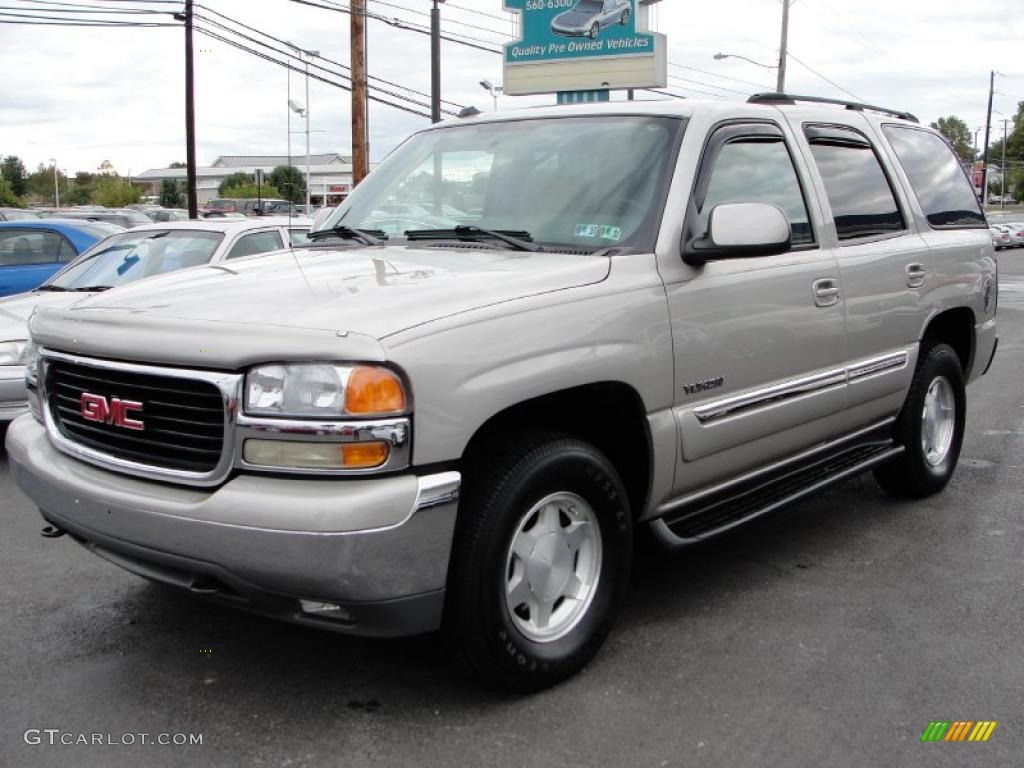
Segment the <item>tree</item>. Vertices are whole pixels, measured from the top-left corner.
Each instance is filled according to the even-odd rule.
[[[5,178],[0,178],[0,207],[23,207],[23,203],[20,197],[15,194],[12,184]]]
[[[4,158],[0,163],[0,178],[8,182],[15,195],[19,197],[25,195],[28,191],[27,173],[24,165],[21,159],[13,154]]]
[[[64,192],[62,190],[61,197],[62,204],[73,206],[89,204],[92,200],[94,192],[94,188],[92,184],[77,184],[77,183]]]
[[[27,176],[28,193],[43,201],[54,202],[54,166],[44,166],[40,163],[35,171]],[[68,179],[61,171],[57,172],[61,201],[65,203],[65,197],[68,191]]]
[[[237,172],[229,175],[221,182],[218,188],[218,195],[221,197],[230,197],[233,195],[228,195],[225,190],[232,187],[251,185],[255,185],[255,177],[251,174],[241,172]]]
[[[159,200],[160,205],[169,208],[180,208],[184,203],[184,197],[176,179],[163,178],[161,182]]]
[[[183,169],[187,168],[186,163],[180,162],[173,162],[169,164],[168,168],[175,169]]]
[[[141,196],[140,191],[116,174],[103,174],[96,182],[92,197],[94,203],[108,207],[116,208],[138,202]]]
[[[1007,160],[1024,161],[1024,101],[1018,103],[1017,112],[1013,119],[1014,122],[1012,128],[1007,137]]]
[[[231,198],[246,198],[255,199],[261,196],[263,199],[274,198],[281,198],[282,196],[278,189],[272,185],[264,183],[260,191],[252,181],[247,183],[219,190],[222,197]]]
[[[305,203],[306,189],[304,174],[297,167],[282,165],[274,168],[268,178],[270,184],[278,189],[282,198],[296,204]]]
[[[947,138],[955,151],[965,162],[972,161],[975,155],[972,145],[972,135],[966,122],[958,117],[952,115],[948,117],[941,117],[935,122],[931,123],[931,127],[937,130]]]

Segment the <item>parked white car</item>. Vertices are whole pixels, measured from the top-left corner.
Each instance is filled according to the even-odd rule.
[[[26,411],[23,358],[28,336],[27,320],[38,306],[65,307],[90,295],[152,276],[192,266],[263,254],[306,244],[311,225],[309,219],[276,217],[257,219],[218,219],[157,223],[142,225],[108,237],[94,245],[34,290],[0,299],[0,426]]]

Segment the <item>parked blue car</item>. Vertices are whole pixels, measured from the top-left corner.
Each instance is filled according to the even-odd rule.
[[[74,258],[100,240],[112,234],[125,230],[121,227],[103,222],[53,219],[36,220],[0,221],[0,297],[34,289]]]

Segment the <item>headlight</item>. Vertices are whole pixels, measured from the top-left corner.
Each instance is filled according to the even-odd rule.
[[[328,364],[274,364],[251,369],[246,379],[245,412],[254,415],[335,418],[342,416],[389,416],[405,413],[407,400],[401,379],[391,370],[378,366],[363,365],[351,366]]]
[[[25,365],[24,355],[28,344],[27,340],[14,340],[8,341],[0,342],[0,365]]]

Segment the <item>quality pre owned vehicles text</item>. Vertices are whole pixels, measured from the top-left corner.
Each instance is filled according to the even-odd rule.
[[[578,671],[598,650],[626,593],[636,531],[646,526],[669,547],[696,543],[844,477],[870,469],[893,494],[921,497],[942,490],[955,470],[964,431],[965,385],[987,371],[996,350],[997,270],[988,227],[966,176],[942,136],[897,111],[772,94],[743,103],[639,102],[543,109],[454,120],[413,135],[369,176],[304,247],[254,260],[196,268],[113,289],[62,309],[36,311],[26,363],[31,414],[13,422],[6,437],[12,473],[51,527],[129,571],[235,606],[310,625],[369,636],[445,630],[453,654],[480,677],[514,690],[542,689]]]

